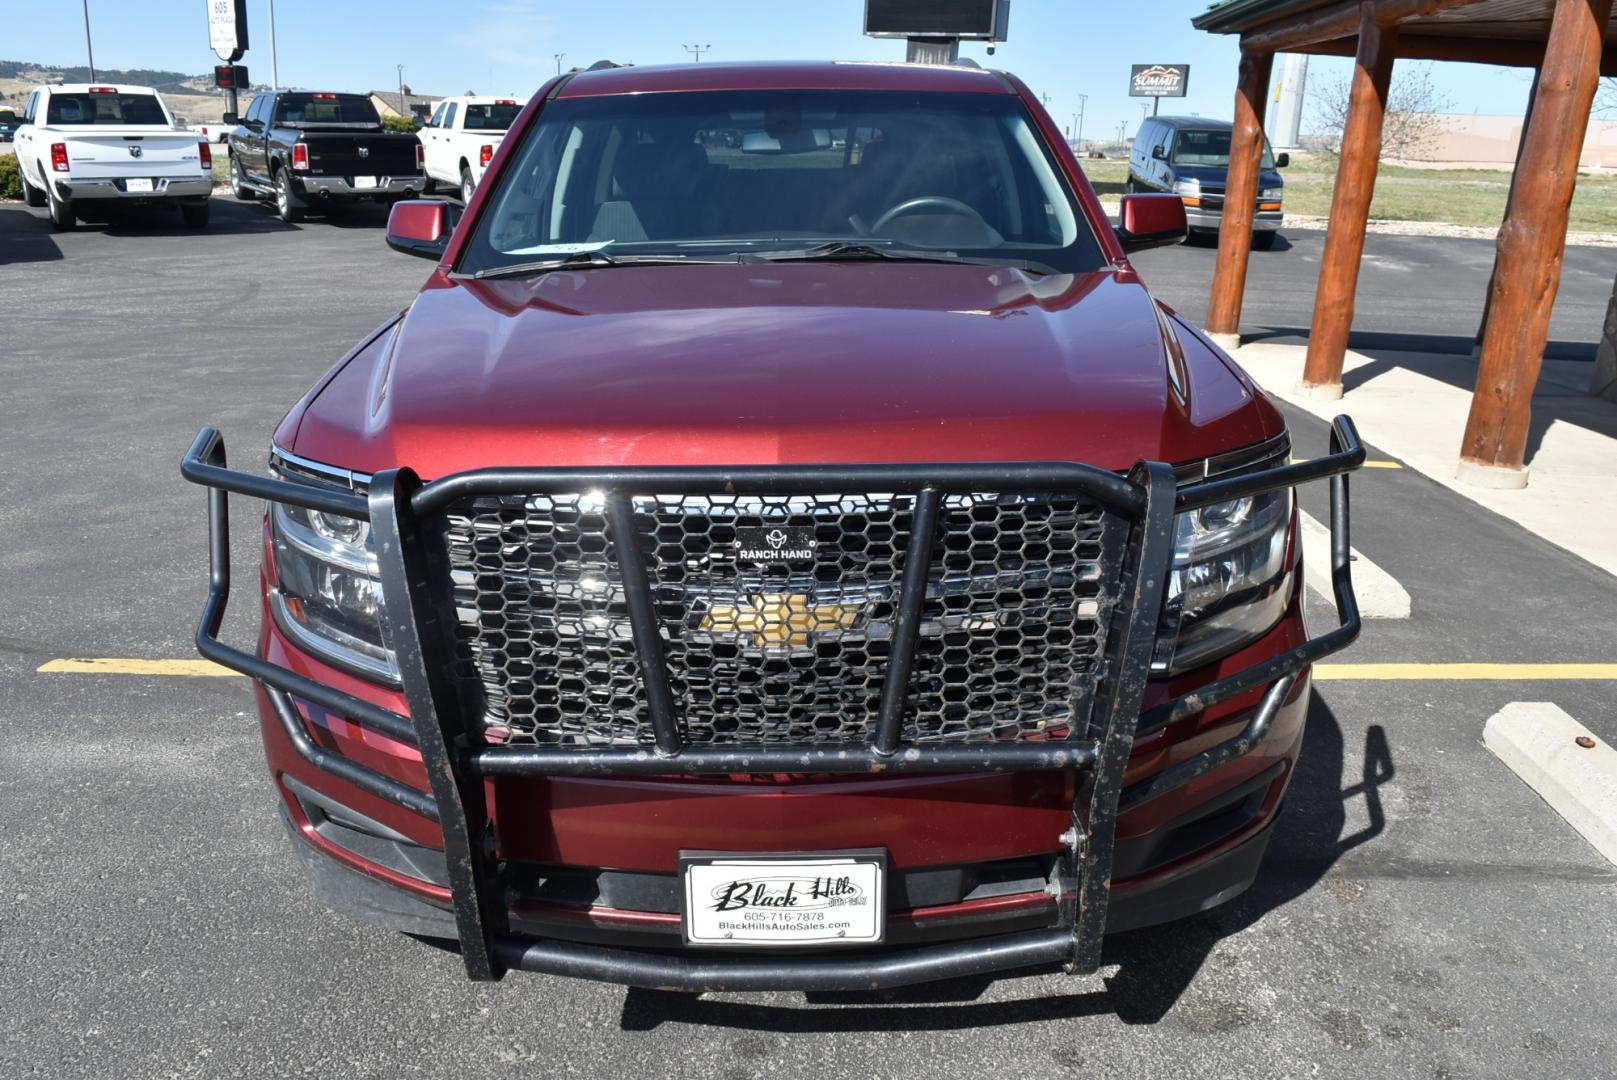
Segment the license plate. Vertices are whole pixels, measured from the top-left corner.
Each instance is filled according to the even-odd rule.
[[[135,193],[151,193],[154,189],[154,183],[152,179],[146,178],[131,178],[126,181],[126,188],[128,192]]]
[[[354,188],[362,190],[373,189],[377,187],[377,178],[373,176],[356,176],[354,179]]]
[[[872,944],[883,941],[885,905],[885,854],[876,851],[836,854],[760,856],[746,855],[689,854],[681,857],[685,939],[689,944],[708,946],[812,946]]]

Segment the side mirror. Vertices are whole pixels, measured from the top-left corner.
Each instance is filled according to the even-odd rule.
[[[221,124],[229,126],[236,126],[240,124],[240,118],[238,113],[234,112],[225,112],[222,117]]]
[[[442,200],[406,200],[395,203],[390,212],[386,237],[388,246],[397,251],[424,258],[442,259],[459,215],[451,213],[452,208]]]
[[[1150,156],[1156,160],[1166,160],[1167,155],[1165,149],[1160,143],[1151,147]]]
[[[1276,168],[1285,168],[1289,166],[1291,160],[1289,153],[1283,152],[1276,157],[1275,162]]]
[[[1182,243],[1188,235],[1188,227],[1183,202],[1177,194],[1130,194],[1122,196],[1119,221],[1116,234],[1126,253]]]

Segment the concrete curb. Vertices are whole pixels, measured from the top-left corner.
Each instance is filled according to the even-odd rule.
[[[1484,728],[1483,743],[1607,859],[1617,865],[1617,749],[1595,738],[1586,728],[1552,702],[1513,702],[1488,719]],[[1593,744],[1587,748],[1578,744],[1580,738]]]
[[[1351,549],[1353,557],[1352,575],[1355,592],[1362,617],[1380,619],[1407,619],[1411,617],[1412,603],[1410,595],[1398,581],[1355,549]],[[1329,601],[1334,597],[1331,579],[1331,548],[1329,528],[1306,513],[1299,512],[1299,521],[1303,550],[1305,583]]]

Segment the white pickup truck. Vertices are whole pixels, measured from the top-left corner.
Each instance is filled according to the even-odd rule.
[[[211,149],[198,135],[179,127],[163,99],[149,87],[69,84],[37,87],[31,92],[14,142],[26,200],[32,206],[49,206],[52,222],[60,231],[75,227],[80,209],[90,202],[128,202],[177,206],[187,227],[206,227],[213,183]]]
[[[477,96],[445,98],[435,110],[431,119],[417,134],[424,147],[424,164],[429,191],[435,183],[457,188],[463,201],[469,201],[503,136],[521,111],[522,103],[514,99]]]

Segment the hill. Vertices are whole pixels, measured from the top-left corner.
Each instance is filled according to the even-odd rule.
[[[154,87],[163,95],[182,124],[218,123],[227,106],[224,92],[213,87],[213,72],[197,75],[162,69],[121,69],[97,68],[95,82],[114,85],[121,83]],[[80,65],[55,65],[26,61],[0,59],[0,107],[16,109],[21,107],[32,87],[40,84],[90,82],[90,68]],[[252,94],[245,92],[240,103],[244,112]]]
[[[0,60],[0,78],[22,80],[32,82],[89,82],[91,73],[89,67],[76,65],[64,66],[12,60]],[[138,85],[155,86],[190,83],[196,80],[212,81],[212,75],[195,75],[159,69],[116,69],[98,68],[95,74],[98,82],[126,82]]]

